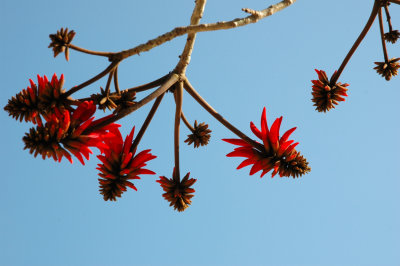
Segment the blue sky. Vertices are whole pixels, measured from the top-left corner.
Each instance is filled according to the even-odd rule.
[[[187,75],[193,85],[208,102],[237,127],[250,136],[249,122],[254,121],[258,126],[263,106],[267,108],[269,122],[282,115],[281,132],[297,126],[292,138],[300,142],[298,148],[311,164],[312,172],[299,179],[248,176],[249,168],[234,170],[242,159],[225,157],[234,147],[220,139],[235,137],[193,101],[188,94],[184,94],[183,110],[189,119],[207,122],[213,131],[210,145],[195,150],[181,143],[181,172],[191,172],[191,177],[197,178],[192,206],[183,213],[175,212],[161,196],[162,191],[156,180],[159,175],[171,176],[173,165],[173,134],[174,104],[171,95],[166,96],[138,149],[151,149],[158,158],[150,162],[148,168],[156,172],[157,176],[146,176],[134,183],[139,191],[128,190],[118,202],[104,202],[99,192],[95,156],[84,166],[74,163],[36,159],[23,149],[22,136],[32,125],[16,122],[2,110],[0,117],[2,125],[1,138],[2,192],[0,196],[0,265],[323,265],[400,265],[399,203],[400,199],[399,148],[400,76],[387,82],[372,69],[375,61],[383,61],[378,26],[376,22],[338,81],[349,83],[349,98],[327,114],[315,112],[311,100],[311,80],[317,78],[314,68],[325,70],[330,76],[339,65],[369,16],[373,0],[336,1],[298,0],[293,6],[254,25],[227,31],[199,33]],[[61,56],[53,59],[47,36],[63,26],[77,31],[73,44],[93,50],[117,51],[133,47],[178,26],[188,25],[194,1],[97,1],[1,0],[0,5],[0,69],[2,84],[1,106],[39,75],[65,74],[67,89],[86,80],[107,67],[107,60],[71,51],[69,63]],[[125,88],[151,81],[171,71],[178,61],[185,39],[181,37],[151,51],[125,60],[119,67],[119,83]],[[242,7],[261,9],[275,2],[256,0],[208,0],[202,22],[209,23],[243,16]],[[120,121],[125,136],[134,125],[140,126],[151,106],[147,106]],[[400,29],[400,6],[392,5],[390,9],[394,28]],[[106,79],[102,79],[77,95],[86,96],[105,86]],[[388,46],[390,57],[400,57],[399,43]],[[182,138],[189,132],[183,127]]]

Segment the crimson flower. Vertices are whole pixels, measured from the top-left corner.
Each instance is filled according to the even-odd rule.
[[[281,177],[286,176],[291,176],[294,178],[303,175],[311,170],[306,159],[295,150],[295,148],[299,142],[293,143],[293,140],[288,140],[290,136],[296,128],[296,127],[290,129],[280,137],[279,132],[280,126],[282,121],[282,117],[276,119],[269,130],[266,117],[266,108],[264,107],[261,118],[261,131],[255,126],[253,122],[250,122],[250,127],[252,131],[262,142],[262,144],[255,146],[241,139],[222,139],[227,142],[239,146],[226,156],[229,157],[242,157],[247,158],[236,168],[239,169],[251,165],[250,176],[262,170],[261,177],[273,169],[272,176],[273,178],[278,172]]]
[[[100,155],[96,157],[103,163],[98,165],[99,174],[100,192],[103,196],[104,200],[109,200],[116,201],[116,197],[120,197],[123,192],[127,190],[127,187],[137,190],[134,184],[128,180],[140,179],[139,175],[144,174],[155,174],[155,172],[142,168],[146,166],[146,162],[157,157],[150,153],[150,149],[142,151],[135,156],[136,149],[132,150],[132,143],[134,132],[134,127],[124,141],[118,128],[112,128],[109,133],[103,136],[104,147],[102,147],[102,153],[105,155]]]
[[[312,96],[313,96],[312,100],[318,112],[324,112],[328,111],[333,108],[341,101],[345,101],[344,96],[348,96],[346,92],[347,92],[349,84],[343,84],[339,82],[335,84],[331,84],[325,72],[326,71],[314,69],[318,75],[319,80],[312,80],[313,85],[312,88]],[[337,73],[335,70],[334,77]]]
[[[28,122],[32,122],[41,126],[42,122],[40,115],[44,117],[51,115],[56,107],[57,108],[62,111],[66,108],[71,111],[73,110],[66,101],[62,94],[65,92],[62,88],[64,83],[64,78],[63,74],[58,78],[55,73],[50,82],[46,76],[40,77],[42,76],[37,75],[38,85],[35,84],[31,78],[30,81],[30,86],[20,92],[10,99],[4,109],[14,118],[17,120]]]
[[[97,107],[91,102],[85,101],[78,106],[72,113],[65,108],[62,112],[57,108],[54,109],[53,114],[45,117],[46,121],[45,125],[40,124],[35,128],[31,128],[29,132],[23,138],[25,145],[25,149],[29,149],[31,154],[33,153],[35,158],[39,153],[43,159],[52,157],[56,161],[60,161],[64,156],[72,163],[71,153],[84,165],[83,156],[88,160],[91,153],[90,147],[95,147],[102,148],[101,136],[108,130],[120,126],[115,124],[111,124],[87,134],[86,131],[97,124],[104,119],[94,121],[93,115]]]

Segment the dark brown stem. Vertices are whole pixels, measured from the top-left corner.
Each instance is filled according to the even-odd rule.
[[[185,116],[182,110],[181,114],[181,118],[184,123],[191,132],[194,133],[195,130],[188,121]]]
[[[242,139],[253,146],[263,152],[264,148],[260,143],[258,143],[250,138],[238,129],[231,124],[224,118],[213,108],[204,100],[192,86],[186,78],[184,82],[184,87],[187,92],[207,111],[222,124],[228,129]]]
[[[371,14],[364,28],[355,42],[346,56],[335,75],[332,76],[330,83],[332,84],[336,84],[341,74],[352,56],[368,32],[372,25],[377,15],[378,11],[380,7],[379,1],[375,1],[372,9]]]
[[[388,1],[392,3],[399,4],[400,6],[400,1],[398,0],[390,0]]]
[[[385,10],[385,13],[389,29],[389,32],[393,31],[392,30],[391,18],[388,7],[387,5],[384,6]]]
[[[78,91],[83,88],[95,82],[103,77],[107,74],[112,70],[114,69],[114,67],[120,62],[114,61],[103,71],[94,77],[87,81],[79,85],[72,88],[64,94],[64,97],[67,97]]]
[[[118,79],[118,66],[117,66],[114,71],[114,84],[115,90],[117,94],[120,94],[120,91]]]
[[[164,92],[163,94],[156,99],[151,109],[142,126],[133,143],[131,147],[131,152],[134,152],[136,149],[142,138],[157,110],[165,94]]]
[[[179,76],[175,74],[172,74],[167,81],[164,82],[161,87],[156,90],[138,102],[137,102],[132,106],[125,109],[123,109],[117,114],[91,128],[85,131],[87,134],[103,127],[109,124],[117,121],[137,110],[151,101],[156,98],[160,96],[179,80]]]
[[[180,123],[182,110],[183,94],[183,82],[179,82],[177,87],[176,85],[175,87],[175,91],[174,92],[176,100],[176,110],[175,114],[174,133],[174,148],[175,170],[174,177],[178,182],[180,179],[180,172],[179,151],[179,147],[180,127]]]
[[[148,90],[161,85],[162,84],[169,78],[170,74],[168,74],[156,80],[149,83],[138,86],[137,87],[129,88],[128,91],[133,92],[131,91],[139,92],[143,91]]]
[[[383,9],[379,8],[379,13],[378,11],[379,19],[379,23],[380,33],[382,45],[383,52],[386,64],[387,62],[388,64],[389,60],[387,52],[386,45],[384,37],[383,19],[382,16],[382,10]]]
[[[68,47],[77,51],[92,55],[102,56],[109,57],[116,53],[109,52],[105,52],[93,51],[76,46],[72,44],[67,44],[66,47]]]

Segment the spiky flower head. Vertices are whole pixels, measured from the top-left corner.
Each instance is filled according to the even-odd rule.
[[[384,38],[387,42],[391,42],[393,44],[397,42],[397,41],[400,37],[400,32],[397,30],[390,30],[390,31],[384,34]]]
[[[65,57],[68,62],[69,58],[69,49],[67,45],[71,43],[76,33],[72,30],[68,32],[68,28],[60,28],[62,29],[58,30],[56,34],[50,34],[49,37],[51,40],[51,42],[48,47],[53,49],[54,57],[63,52],[65,52]]]
[[[400,68],[400,64],[398,62],[400,59],[400,58],[393,58],[386,62],[375,62],[375,63],[377,66],[373,68],[377,71],[378,75],[379,74],[383,77],[388,81],[394,76],[396,76],[398,73],[398,69]]]
[[[194,148],[196,148],[200,146],[204,146],[208,144],[211,136],[210,134],[212,131],[208,128],[208,124],[202,123],[198,124],[196,119],[194,125],[194,126],[192,134],[189,134],[187,139],[184,141],[189,145],[194,144]]]
[[[107,134],[103,136],[104,147],[102,149],[103,154],[96,157],[103,163],[98,165],[99,174],[100,192],[102,194],[105,201],[109,200],[116,201],[117,197],[121,197],[122,193],[126,191],[128,186],[136,191],[137,189],[134,184],[130,180],[140,179],[139,175],[146,174],[155,174],[154,172],[143,168],[147,165],[147,161],[157,158],[149,152],[152,150],[145,150],[135,155],[136,149],[132,150],[132,142],[134,134],[134,127],[124,141],[120,132],[116,127]]]
[[[247,158],[236,168],[239,169],[251,165],[250,176],[262,170],[261,177],[272,170],[272,177],[279,173],[280,177],[286,176],[295,178],[303,175],[311,170],[306,160],[295,148],[299,143],[292,140],[288,140],[290,136],[297,127],[290,129],[280,137],[279,132],[280,126],[282,121],[282,117],[276,119],[269,130],[266,115],[266,110],[264,107],[261,118],[261,132],[251,121],[250,126],[252,132],[263,142],[256,146],[255,146],[241,139],[222,139],[227,142],[239,146],[226,156],[229,157],[242,157]]]
[[[62,73],[59,80],[56,74],[54,74],[50,82],[45,75],[42,77],[37,75],[38,82],[37,86],[30,78],[30,86],[20,92],[10,99],[4,109],[15,119],[20,121],[25,120],[25,122],[32,122],[41,125],[42,121],[40,116],[46,117],[49,116],[57,109],[63,113],[64,109],[73,110],[66,99],[62,94],[66,91],[63,90],[64,76]]]
[[[316,110],[320,112],[324,112],[328,111],[333,108],[341,101],[345,101],[344,96],[348,96],[346,92],[349,85],[348,83],[343,84],[339,82],[335,84],[331,84],[325,72],[326,71],[314,69],[318,75],[319,80],[312,80],[313,85],[312,88],[312,97],[313,95],[312,101],[314,102],[314,106],[316,106]],[[337,73],[335,70],[334,77]]]
[[[117,127],[117,124],[111,124],[102,128],[89,133],[87,130],[96,125],[100,120],[94,121],[93,115],[96,109],[95,105],[91,102],[86,101],[80,104],[76,110],[71,113],[67,110],[60,111],[56,108],[53,114],[47,117],[45,125],[39,125],[35,128],[31,128],[29,132],[24,135],[23,140],[25,144],[24,149],[29,149],[30,153],[36,157],[39,153],[43,159],[52,157],[56,161],[61,161],[64,156],[72,163],[71,153],[84,165],[83,155],[88,161],[91,151],[88,147],[97,147],[101,150],[101,135],[111,128]]]
[[[172,205],[176,211],[177,210],[180,212],[184,211],[192,203],[191,199],[194,195],[192,194],[196,191],[191,187],[198,179],[189,178],[190,173],[187,173],[181,181],[179,177],[175,176],[175,169],[174,169],[172,178],[168,178],[164,176],[160,176],[160,179],[156,181],[160,184],[164,191],[163,197],[169,202],[171,207]]]

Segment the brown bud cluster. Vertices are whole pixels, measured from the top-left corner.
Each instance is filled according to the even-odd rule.
[[[188,208],[191,203],[191,198],[195,195],[191,194],[196,191],[191,187],[197,180],[189,177],[190,173],[187,173],[183,179],[179,181],[177,177],[169,179],[163,176],[160,176],[160,180],[156,180],[161,186],[165,192],[163,196],[169,203],[170,201],[170,206],[173,206],[175,210],[181,212]]]
[[[65,52],[65,57],[68,62],[69,58],[69,50],[67,45],[71,43],[76,33],[72,30],[68,32],[68,28],[60,28],[62,29],[58,30],[56,34],[50,34],[49,37],[51,40],[51,42],[48,47],[53,49],[54,57],[63,52]]]
[[[289,161],[287,161],[284,159],[282,159],[279,165],[279,174],[280,172],[282,176],[284,176],[296,178],[311,171],[311,169],[308,164],[309,164],[305,158],[301,155],[300,156],[300,152],[295,152],[297,153],[294,159]]]
[[[104,111],[107,109],[110,110],[116,109],[113,112],[116,113],[125,108],[133,106],[135,103],[134,101],[136,97],[136,92],[131,92],[127,90],[122,91],[119,93],[113,93],[111,94],[102,88],[100,88],[101,92],[99,94],[95,94],[91,95],[91,99],[95,102],[98,103],[98,108]]]
[[[400,37],[400,32],[397,30],[392,30],[384,34],[384,38],[387,42],[391,42],[393,44],[397,42],[397,41]]]
[[[388,81],[394,76],[396,76],[398,73],[398,69],[400,68],[400,64],[398,62],[400,59],[400,58],[393,58],[386,62],[375,62],[375,63],[377,66],[373,68],[377,71],[378,75],[379,74],[383,77]]]
[[[345,101],[345,98],[342,96],[348,96],[346,92],[347,92],[348,83],[343,84],[339,82],[335,84],[331,84],[325,72],[326,71],[314,69],[318,73],[319,80],[312,80],[313,85],[312,88],[312,96],[313,96],[312,100],[317,111],[321,112],[325,112],[336,107],[333,105],[338,105],[338,101]],[[336,72],[333,74],[336,75]]]
[[[212,131],[208,128],[208,124],[203,123],[197,124],[197,119],[194,124],[194,129],[192,133],[188,135],[188,138],[184,141],[189,145],[194,144],[194,148],[198,148],[200,146],[204,146],[208,144],[211,136],[210,134]]]

